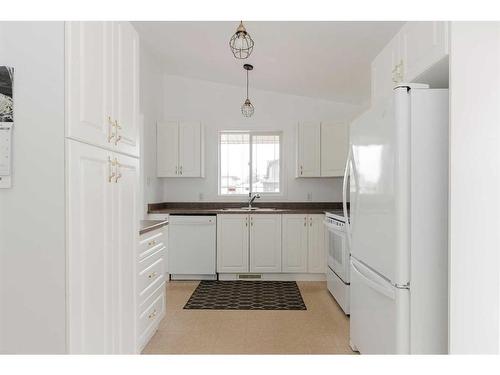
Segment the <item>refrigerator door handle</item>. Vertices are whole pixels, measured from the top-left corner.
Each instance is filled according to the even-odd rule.
[[[351,248],[351,235],[350,228],[349,217],[347,209],[347,180],[349,173],[349,169],[351,157],[351,147],[350,145],[348,152],[345,169],[344,173],[343,186],[343,212],[345,220],[345,224],[349,248]]]
[[[352,268],[365,282],[367,284],[373,289],[384,295],[389,298],[394,300],[396,297],[395,292],[392,285],[388,281],[387,284],[389,287],[383,285],[372,278],[356,266],[356,261],[351,261]]]

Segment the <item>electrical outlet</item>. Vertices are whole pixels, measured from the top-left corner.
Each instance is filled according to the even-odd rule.
[[[309,192],[307,194],[307,199],[308,201],[312,201],[312,194],[313,193]]]
[[[146,185],[149,186],[151,185],[151,177],[148,176],[146,180]]]
[[[204,199],[204,195],[201,191],[199,194],[199,201],[203,201]]]

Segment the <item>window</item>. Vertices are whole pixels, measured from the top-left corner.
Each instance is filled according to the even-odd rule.
[[[247,195],[251,193],[273,194],[281,193],[281,160],[280,156],[281,142],[281,133],[231,132],[221,132],[219,136],[219,195]]]

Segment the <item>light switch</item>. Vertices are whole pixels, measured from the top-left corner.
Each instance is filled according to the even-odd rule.
[[[12,153],[12,123],[0,123],[0,188],[7,188],[11,187],[11,175]]]

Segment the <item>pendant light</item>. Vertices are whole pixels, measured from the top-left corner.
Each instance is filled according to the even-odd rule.
[[[248,72],[253,69],[253,65],[248,64],[244,64],[243,67],[246,71],[246,93],[247,93],[245,101],[241,107],[241,111],[244,117],[250,117],[253,115],[254,111],[254,107],[251,102],[248,96],[248,84],[249,86]]]
[[[235,33],[231,38],[229,44],[231,50],[235,58],[240,59],[245,59],[249,57],[253,50],[254,42],[250,35],[247,32],[241,21]]]

